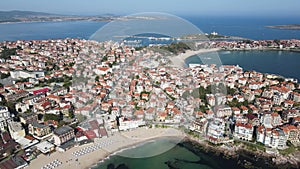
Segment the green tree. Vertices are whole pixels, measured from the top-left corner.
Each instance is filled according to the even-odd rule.
[[[59,121],[59,116],[54,114],[44,114],[44,121],[52,120],[57,121]]]
[[[187,44],[183,42],[179,42],[175,43],[174,42],[166,46],[162,46],[161,48],[168,51],[173,53],[176,54],[184,52],[189,49],[191,49]]]
[[[58,127],[64,126],[66,123],[65,121],[61,120],[60,122],[59,120]]]
[[[64,82],[63,87],[68,88],[72,85],[72,82],[68,81],[69,82]]]
[[[277,80],[281,83],[285,81],[285,79],[280,77],[274,79]]]
[[[68,114],[69,118],[74,118],[74,113],[71,111],[69,111]]]
[[[73,67],[75,64],[75,62],[70,62],[68,65],[68,66]]]
[[[107,61],[108,59],[108,57],[107,56],[103,56],[102,61],[103,62]]]
[[[231,102],[228,102],[228,105],[231,107],[239,107],[240,106],[238,101],[235,97]]]
[[[243,43],[250,44],[251,44],[252,41],[250,40],[243,40]]]
[[[79,123],[80,123],[86,120],[87,118],[87,117],[81,114],[76,114],[75,116]]]
[[[99,82],[99,78],[98,74],[95,78],[95,81],[98,82]]]
[[[278,45],[280,44],[280,40],[279,39],[275,39],[274,42],[275,43]]]
[[[199,109],[201,112],[206,112],[206,110],[209,110],[207,106],[200,106]]]
[[[16,53],[17,48],[14,48],[10,49],[5,46],[1,48],[3,48],[3,49],[0,55],[0,58],[7,59],[11,59],[9,58],[13,55],[17,55],[17,51]]]
[[[230,95],[234,95],[236,91],[236,89],[228,87],[227,88],[227,94]]]
[[[242,104],[242,105],[247,107],[249,103],[248,102],[246,99]]]
[[[10,76],[10,74],[0,73],[0,78],[3,79],[4,79]]]

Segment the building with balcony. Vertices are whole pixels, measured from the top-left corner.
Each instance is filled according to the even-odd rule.
[[[65,143],[74,138],[75,138],[74,129],[68,126],[64,126],[60,127],[54,130],[53,134],[54,142],[55,145],[59,146]]]

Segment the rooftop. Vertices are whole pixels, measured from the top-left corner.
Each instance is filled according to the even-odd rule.
[[[41,124],[35,121],[31,124],[33,127],[40,128],[45,128],[49,126],[42,124]]]
[[[42,142],[41,142],[36,145],[37,149],[41,151],[42,153],[46,153],[50,151],[50,149],[54,148],[54,145],[48,142],[49,141],[44,141]]]
[[[62,135],[68,132],[74,130],[69,126],[63,126],[54,130],[54,134],[58,135]]]

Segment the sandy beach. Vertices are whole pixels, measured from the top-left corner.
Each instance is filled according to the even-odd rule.
[[[175,66],[180,68],[184,66],[185,64],[185,59],[194,55],[201,54],[201,53],[216,52],[222,49],[218,48],[213,48],[211,49],[201,49],[196,51],[188,50],[184,53],[169,58]]]
[[[130,131],[117,133],[107,138],[102,138],[97,140],[93,143],[71,148],[65,152],[59,152],[57,151],[48,156],[42,154],[38,156],[38,158],[33,160],[27,168],[34,169],[39,169],[49,164],[54,162],[52,161],[58,160],[61,164],[54,168],[61,169],[89,168],[96,164],[110,155],[122,149],[127,148],[152,140],[164,137],[177,137],[182,140],[186,135],[180,131],[176,129],[170,128],[140,128]],[[95,146],[96,145],[102,145],[101,148],[83,155],[76,157],[74,153],[87,148]]]

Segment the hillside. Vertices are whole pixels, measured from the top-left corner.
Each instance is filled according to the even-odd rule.
[[[80,21],[84,20],[95,21],[103,22],[101,21],[110,21],[119,17],[115,16],[104,15],[102,16],[85,16],[67,15],[63,15],[47,13],[42,12],[24,11],[19,11],[15,10],[17,11],[0,11],[0,23],[22,22],[43,22],[62,21]]]
[[[20,22],[25,21],[29,19],[31,19],[43,17],[49,17],[60,16],[56,14],[45,13],[41,12],[25,11],[21,11],[15,10],[13,11],[0,11],[0,22]]]

